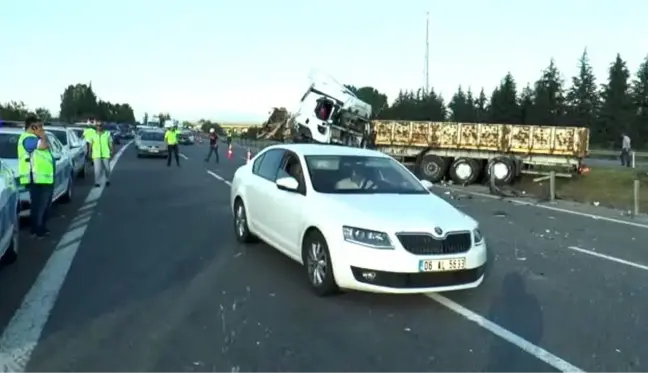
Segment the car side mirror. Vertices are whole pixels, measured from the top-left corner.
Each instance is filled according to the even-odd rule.
[[[434,187],[433,183],[427,180],[424,179],[420,181],[423,186],[428,190],[433,188]]]
[[[296,192],[299,186],[299,182],[294,178],[289,176],[287,177],[282,177],[276,180],[276,184],[278,189],[287,191],[292,192]]]

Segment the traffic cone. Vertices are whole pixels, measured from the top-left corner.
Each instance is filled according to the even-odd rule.
[[[251,159],[251,150],[248,148],[246,156],[246,163],[249,163]]]
[[[228,150],[227,155],[228,159],[232,159],[233,157],[233,151],[231,143],[228,148]]]

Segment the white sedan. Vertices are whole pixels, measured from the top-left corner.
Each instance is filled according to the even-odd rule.
[[[317,295],[334,294],[339,288],[382,293],[416,293],[450,291],[477,287],[483,282],[487,260],[487,246],[476,221],[429,191],[431,183],[420,180],[393,158],[373,150],[329,145],[301,144],[287,144],[267,147],[247,164],[236,171],[231,187],[231,206],[234,216],[235,233],[239,242],[250,242],[258,238],[304,266],[306,278]]]

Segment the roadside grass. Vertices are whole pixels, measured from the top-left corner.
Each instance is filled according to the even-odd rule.
[[[624,210],[632,210],[634,205],[634,179],[640,180],[639,199],[639,210],[643,213],[648,212],[648,174],[645,170],[620,168],[592,168],[588,174],[576,176],[570,179],[556,178],[556,195],[557,199],[569,200],[589,204],[597,204],[601,206]],[[523,190],[527,193],[544,198],[548,195],[549,181],[533,182],[533,177],[524,176],[516,189]]]

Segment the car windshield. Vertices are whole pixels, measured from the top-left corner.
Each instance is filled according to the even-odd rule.
[[[47,130],[54,134],[59,141],[64,145],[66,145],[68,144],[67,137],[67,133],[63,130],[53,129],[49,129]]]
[[[77,136],[81,139],[84,137],[83,134],[83,129],[79,129],[75,128],[73,130]]]
[[[400,164],[392,158],[369,156],[306,156],[305,159],[314,190],[321,193],[336,194],[429,194],[428,190]]]
[[[146,141],[164,141],[164,134],[160,132],[143,132],[141,135],[141,140]]]
[[[20,134],[2,133],[0,135],[0,158],[5,159],[18,159],[17,152],[17,144]]]

